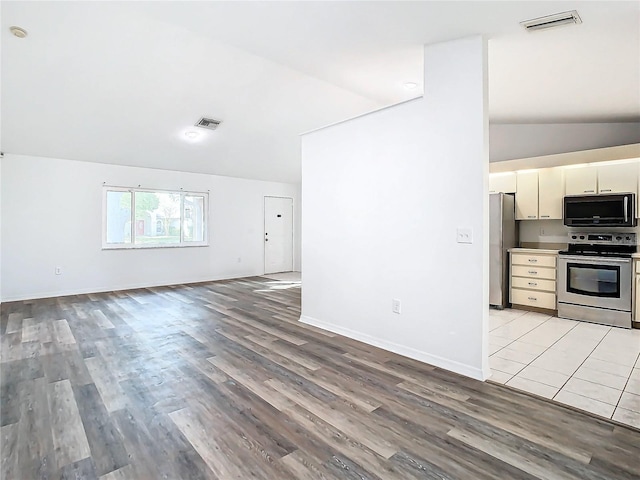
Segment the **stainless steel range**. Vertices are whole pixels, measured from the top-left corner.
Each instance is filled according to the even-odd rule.
[[[560,251],[558,265],[558,317],[585,321],[627,328],[632,328],[632,254],[637,252],[636,233],[609,233],[573,232],[568,235],[570,240],[567,251]]]

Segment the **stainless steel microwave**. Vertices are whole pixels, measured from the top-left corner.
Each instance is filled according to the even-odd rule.
[[[572,227],[632,227],[637,225],[635,209],[635,193],[621,193],[619,194],[589,195],[565,196],[563,212],[564,225]]]

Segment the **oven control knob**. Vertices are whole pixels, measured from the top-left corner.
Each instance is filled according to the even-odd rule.
[[[574,239],[577,239],[577,236],[575,235],[573,235],[572,238],[572,239],[576,240]]]
[[[583,240],[586,238],[584,236],[580,236],[580,239]]]
[[[618,236],[617,235],[616,240],[620,241],[618,240],[622,240],[622,237]],[[629,239],[628,236],[627,239]]]
[[[629,240],[632,239],[628,236],[627,235],[626,240]]]

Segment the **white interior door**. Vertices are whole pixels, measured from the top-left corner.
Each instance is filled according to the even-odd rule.
[[[293,270],[293,199],[281,197],[264,197],[265,229],[264,235],[265,255],[265,274],[284,272],[289,272]]]

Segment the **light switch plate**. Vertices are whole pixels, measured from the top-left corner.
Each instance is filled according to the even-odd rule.
[[[458,228],[457,231],[457,243],[461,243],[472,244],[473,242],[473,230],[470,228]]]

